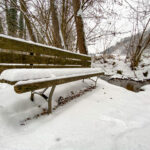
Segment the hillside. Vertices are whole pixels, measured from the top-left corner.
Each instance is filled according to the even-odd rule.
[[[139,40],[140,35],[141,37],[141,32],[140,34],[137,34],[133,36],[127,37],[122,39],[113,46],[110,47],[103,52],[101,53],[110,54],[114,54],[127,55],[127,53],[129,53],[136,48],[136,46]],[[150,30],[148,30],[144,35],[144,40],[147,41],[145,40],[149,37],[150,33]],[[149,51],[148,51],[150,48],[150,43],[149,46],[147,50],[144,51],[149,53]],[[134,39],[136,40],[133,40]]]

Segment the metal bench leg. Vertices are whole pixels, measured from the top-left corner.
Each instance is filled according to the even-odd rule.
[[[96,87],[99,76],[97,76],[97,78],[95,82],[95,87]]]
[[[43,91],[39,92],[32,91],[31,94],[30,100],[33,101],[34,101],[34,94],[40,95],[42,97],[47,101],[48,97],[43,93],[49,88],[45,88]]]
[[[31,92],[31,96],[30,99],[33,103],[34,99],[34,92]]]
[[[52,113],[52,97],[56,86],[54,86],[56,85],[52,86],[48,99],[48,114]]]
[[[96,88],[98,78],[100,77],[98,75],[96,80],[94,80],[90,78],[89,79],[93,81],[94,83],[95,81],[95,86]]]

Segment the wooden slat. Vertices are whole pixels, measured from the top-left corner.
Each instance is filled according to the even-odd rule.
[[[1,79],[3,80],[0,79],[0,83],[7,83],[8,84],[13,85],[17,82],[15,81],[11,81],[5,80]]]
[[[64,77],[56,79],[46,81],[38,82],[38,81],[34,83],[30,83],[22,84],[18,85],[20,84],[14,86],[14,91],[15,89],[16,93],[23,93],[36,90],[44,88],[50,87],[54,85],[57,85],[66,83],[76,81],[82,79],[90,78],[91,77],[103,75],[105,73],[94,73],[90,74],[91,73],[84,75],[79,75],[67,77]]]
[[[17,39],[9,38],[8,38],[4,36],[0,35],[0,48],[4,49],[13,50],[21,51],[26,52],[32,52],[38,54],[44,54],[52,56],[60,56],[62,57],[73,58],[85,60],[91,60],[91,58],[89,56],[81,55],[69,52],[70,51],[63,51],[63,49],[61,50],[57,50],[57,48],[52,48],[45,45],[45,48],[44,45],[40,45],[35,43],[30,43],[25,41],[21,41]]]
[[[21,64],[45,64],[62,65],[75,65],[90,66],[90,62],[86,61],[75,60],[62,58],[54,57],[38,56],[27,55],[14,53],[0,52],[0,63],[9,63],[18,64],[16,63]]]

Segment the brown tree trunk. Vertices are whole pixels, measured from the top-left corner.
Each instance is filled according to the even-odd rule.
[[[62,48],[62,46],[60,34],[59,21],[58,22],[57,10],[55,4],[55,0],[50,0],[51,13],[52,19],[53,32],[54,46],[61,48]]]
[[[23,12],[23,13],[25,20],[27,28],[29,32],[30,37],[32,41],[37,42],[36,38],[34,34],[32,26],[30,21],[26,14],[28,13],[26,2],[24,0],[20,0],[21,9]]]
[[[4,34],[4,31],[2,23],[2,18],[0,16],[0,34]]]
[[[148,20],[145,27],[142,32],[141,36],[138,43],[136,47],[136,49],[131,59],[131,69],[133,70],[137,67],[138,67],[142,54],[146,48],[147,48],[150,43],[150,36],[148,36],[145,40],[144,36],[145,38],[145,33],[147,29],[149,24],[150,24],[150,19],[148,19]]]
[[[83,15],[78,13],[81,8],[81,4],[80,0],[73,0],[73,4],[74,14],[76,27],[77,35],[77,45],[79,49],[80,53],[85,54],[89,53],[87,51],[85,38],[84,27],[82,16],[80,15]]]
[[[68,13],[67,15],[68,11],[67,13],[68,9],[67,11],[68,7],[68,0],[63,0],[62,3],[62,14],[61,18],[62,22],[61,23],[61,30],[64,42],[64,47],[66,47],[67,43],[67,35],[66,31],[67,25],[67,17]]]

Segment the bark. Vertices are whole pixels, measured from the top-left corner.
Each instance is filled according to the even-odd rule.
[[[8,6],[8,1],[6,0],[4,1],[5,5],[5,11],[6,15],[7,29],[8,35],[12,36],[16,36],[17,34],[17,11],[15,7],[15,3],[16,5],[17,1],[12,1],[10,2],[10,6]]]
[[[62,35],[64,40],[64,44],[67,49],[68,49],[67,44],[67,32],[66,34],[67,26],[67,22],[68,8],[68,0],[63,0],[62,5],[62,13],[61,20],[62,18],[61,27]]]
[[[7,11],[8,15],[7,21],[8,29],[8,35],[16,37],[17,35],[18,24],[17,19],[17,10],[16,6],[17,4],[17,0],[12,0],[14,1],[10,1],[10,6]]]
[[[24,0],[20,0],[21,9],[23,12],[24,17],[26,24],[30,37],[32,41],[37,42],[36,37],[35,37],[31,23],[27,15],[28,12],[26,2]]]
[[[62,48],[61,39],[60,35],[60,31],[58,17],[57,10],[55,4],[55,0],[50,0],[51,14],[52,19],[53,33],[54,46],[61,48]]]
[[[77,35],[77,45],[79,49],[80,53],[85,54],[87,54],[86,42],[85,40],[84,25],[83,20],[81,15],[83,14],[78,14],[78,12],[81,8],[81,4],[80,0],[73,0],[73,4],[74,14],[76,27]]]
[[[0,18],[0,34],[3,34],[4,32],[2,24],[2,18]]]
[[[19,38],[23,38],[24,28],[24,23],[23,16],[22,12],[20,12],[19,21]]]

